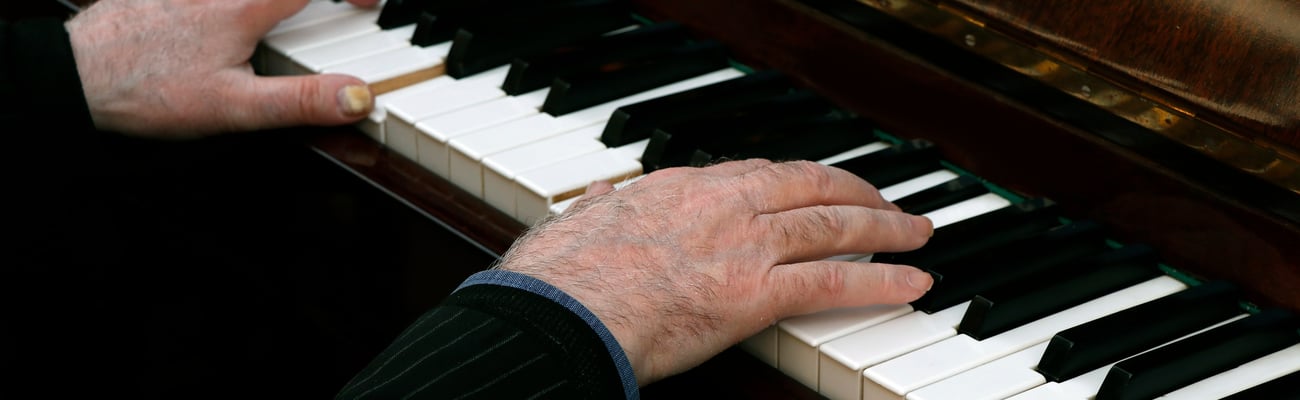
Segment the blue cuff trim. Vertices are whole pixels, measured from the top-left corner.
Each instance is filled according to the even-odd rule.
[[[622,381],[627,399],[639,399],[639,388],[630,362],[614,336],[595,315],[578,301],[554,286],[531,276],[511,271],[493,269],[476,273],[464,281],[457,289],[475,285],[495,285],[509,287],[527,291],[547,298],[563,306],[584,320],[603,341],[617,368]]]

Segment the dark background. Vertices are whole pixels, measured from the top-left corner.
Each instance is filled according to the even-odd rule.
[[[489,266],[495,258],[336,166],[302,144],[303,133],[282,131],[248,134],[191,142],[153,142],[109,137],[90,150],[21,171],[9,170],[7,223],[12,249],[0,277],[0,399],[22,394],[57,397],[80,391],[153,398],[240,397],[329,398],[415,318],[451,291],[465,276]]]
[[[466,276],[489,266],[494,257],[310,150],[304,143],[317,129],[271,131],[184,142],[142,141],[110,135],[63,132],[47,121],[34,120],[0,129],[8,134],[66,136],[67,148],[21,148],[10,143],[0,176],[7,241],[0,262],[0,398],[61,397],[83,393],[150,398],[329,398],[413,320],[438,302]],[[68,9],[51,0],[0,2],[0,18],[68,17]]]

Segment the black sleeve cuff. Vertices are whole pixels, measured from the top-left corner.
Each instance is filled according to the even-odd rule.
[[[524,290],[499,285],[474,285],[460,289],[450,296],[444,305],[465,307],[479,310],[508,322],[548,347],[547,352],[558,355],[566,369],[567,379],[573,382],[577,393],[584,398],[624,398],[624,386],[618,374],[618,370],[603,341],[584,320],[565,307],[543,296]]]
[[[89,131],[93,129],[93,124],[85,98],[68,33],[61,20],[53,19],[38,19],[11,23],[0,22],[0,80],[0,118],[6,122],[5,126],[23,126],[45,128],[55,128],[61,130]],[[37,137],[53,135],[28,135]]]
[[[520,289],[494,285],[473,285],[458,290],[441,305],[420,318],[340,391],[337,399],[440,398],[547,398],[570,399],[620,399],[626,397],[617,369],[602,340],[585,321],[561,305],[542,296]]]

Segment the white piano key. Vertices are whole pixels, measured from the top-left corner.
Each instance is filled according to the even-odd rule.
[[[550,208],[550,215],[557,215],[561,214],[565,211],[579,198],[573,197],[553,204]],[[776,335],[775,328],[773,328],[772,337],[772,346],[775,346],[776,342]],[[775,359],[775,347],[772,347],[773,351],[772,359]],[[777,366],[773,362],[772,366]]]
[[[413,160],[418,160],[419,154],[417,141],[421,134],[417,126],[419,121],[435,117],[503,97],[504,93],[497,87],[504,78],[505,70],[496,69],[459,80],[445,75],[429,80],[437,84],[423,85],[424,89],[414,92],[404,89],[405,94],[385,102],[386,116],[384,120],[385,144],[397,153]]]
[[[1008,398],[1010,400],[1092,400],[1105,377],[1110,367],[1100,368],[1065,382],[1048,382]]]
[[[816,390],[819,384],[819,347],[829,341],[860,330],[865,329],[913,312],[912,306],[905,304],[884,304],[871,306],[835,309],[813,314],[785,319],[778,323],[778,369],[807,386]]]
[[[959,175],[952,171],[944,169],[933,172],[884,188],[880,188],[880,193],[885,200],[892,202],[907,196],[939,185],[955,179],[959,178]]]
[[[375,32],[304,50],[292,55],[291,59],[304,70],[313,73],[319,73],[332,66],[403,48],[411,47],[410,40],[416,27],[414,24],[403,27]]]
[[[1045,340],[1038,344],[927,386],[908,394],[905,399],[912,400],[993,400],[1004,399],[1030,389],[1046,382],[1045,377],[1032,369],[1041,358],[1048,344]]]
[[[618,107],[636,103],[708,85],[741,76],[743,72],[728,68],[676,82],[581,110],[559,116],[542,113],[521,120],[471,133],[448,141],[451,161],[449,175],[452,182],[471,192],[482,193],[483,169],[481,161],[486,156],[577,129],[599,124],[603,125]]]
[[[436,79],[450,80],[454,83],[392,101],[387,107],[390,117],[413,124],[423,119],[506,96],[500,87],[509,71],[509,67],[499,67],[494,69],[460,79],[444,76]],[[540,108],[540,103],[536,106]]]
[[[440,176],[448,177],[450,172],[450,156],[447,142],[453,138],[534,115],[539,113],[533,101],[516,97],[505,97],[420,121],[412,128],[406,123],[398,120],[391,124],[396,129],[414,129],[417,133],[413,133],[417,139],[418,162]],[[397,137],[403,137],[403,132],[398,132]],[[545,90],[540,90],[541,94],[544,96]]]
[[[1003,208],[1011,205],[1010,201],[994,193],[987,193],[925,214],[923,215],[931,220],[934,228],[938,228],[966,219]]]
[[[726,68],[679,81],[584,109],[560,116],[599,120],[607,120],[617,108],[697,88],[743,76],[743,72],[733,68]]]
[[[778,355],[778,328],[773,325],[748,338],[739,344],[740,348],[770,366],[774,367],[778,367],[779,360]],[[554,214],[562,213],[562,209],[560,211]]]
[[[568,207],[580,199],[582,196],[575,196],[554,204],[551,207],[550,215],[557,215],[566,211]],[[620,189],[647,176],[643,174],[622,180],[616,181],[613,185],[616,190]],[[775,346],[776,334],[774,330],[771,334],[772,346]],[[772,347],[773,354],[772,356],[775,360],[775,347]],[[775,363],[771,364],[775,367]]]
[[[516,177],[517,192],[516,205],[517,212],[516,219],[526,224],[531,224],[550,215],[551,211],[550,207],[556,203],[581,195],[590,183],[598,181],[616,182],[642,175],[642,167],[638,159],[648,143],[648,139],[622,146],[608,149],[563,161],[523,173]]]
[[[516,211],[516,186],[513,179],[520,174],[549,164],[602,150],[607,147],[599,140],[604,128],[603,124],[588,127],[491,155],[483,159],[484,174],[483,179],[483,198],[489,205],[513,215]]]
[[[856,360],[845,356],[843,361],[830,361],[836,357],[823,354],[813,370],[819,371],[820,377],[817,385],[809,385],[834,398],[853,398],[852,394],[860,391],[860,371],[868,366],[883,361],[883,355],[887,354],[891,357],[900,354],[871,350]],[[1011,202],[992,193],[945,207],[925,215],[931,218],[936,228],[1008,206]],[[914,349],[955,334],[956,326],[969,303],[964,303],[961,309],[949,326],[933,337],[923,336],[919,338],[930,341],[909,346],[899,345],[904,351]],[[912,190],[923,190],[921,183],[940,184],[948,179],[938,179],[949,175],[941,171],[898,184],[909,186],[906,190],[890,191],[896,194]],[[823,389],[825,381],[834,381],[833,387]],[[924,313],[918,313],[911,318],[926,318]],[[853,347],[854,343],[842,343],[836,346]],[[951,312],[957,313],[954,307],[936,314]],[[785,352],[784,348],[779,347],[778,351]],[[835,343],[832,338],[826,343]],[[780,341],[783,346],[788,341]],[[864,339],[869,342],[877,339]],[[825,350],[835,352],[835,349]]]
[[[954,336],[926,347],[866,369],[863,373],[867,380],[863,384],[864,397],[875,398],[901,398],[914,390],[990,361],[1047,340],[1057,332],[1090,320],[1131,307],[1186,288],[1185,284],[1171,277],[1163,276],[1110,294],[1032,322],[982,341],[963,335]]]
[[[266,36],[273,36],[304,27],[324,23],[336,18],[361,13],[367,10],[344,2],[336,2],[325,0],[315,0],[308,3],[302,10],[290,17],[278,23]]]
[[[779,359],[790,361],[779,364],[780,369],[804,384],[816,390],[818,386],[818,364],[820,357],[818,353],[818,346],[842,336],[877,324],[914,311],[909,305],[895,305],[842,310],[830,310],[826,312],[782,321],[779,325]],[[882,196],[887,200],[892,201],[902,196],[937,185],[957,177],[954,172],[942,170],[881,189]],[[847,255],[863,262],[869,262],[869,255]],[[877,150],[889,147],[867,145]],[[884,313],[879,316],[872,313]]]
[[[956,335],[956,329],[971,302],[965,302],[931,314],[917,311],[841,337],[827,342],[820,347],[819,374],[819,392],[832,399],[859,399],[862,392],[862,371],[869,367]]]
[[[357,124],[361,130],[381,143],[387,143],[386,133],[387,107],[394,101],[428,91],[436,88],[454,83],[454,79],[447,77],[447,79],[437,78],[425,81],[390,92],[375,96],[375,102],[374,109],[368,117]]]
[[[1008,398],[1018,400],[1056,400],[1067,399],[1090,400],[1094,399],[1098,389],[1104,380],[1110,366],[1089,372],[1064,382],[1049,382]]]
[[[1077,399],[1090,400],[1095,397],[1106,376],[1111,368],[1116,363],[1112,363],[1062,382],[1047,382],[1010,398],[1020,400],[1036,400]],[[1237,316],[1152,348],[1140,352],[1134,356],[1156,349],[1202,332],[1210,330],[1248,316],[1244,313]]]
[[[358,12],[350,13],[332,18],[325,22],[307,25],[281,32],[267,35],[263,39],[263,43],[269,50],[281,55],[291,56],[298,52],[319,46],[370,33],[379,31],[380,27],[376,24],[381,10],[377,9],[363,9]]]
[[[891,144],[882,141],[868,144],[818,161],[818,163],[825,165],[831,165],[878,151],[891,147]]]
[[[335,73],[351,75],[361,79],[372,86],[372,89],[381,92],[389,92],[398,88],[377,88],[377,86],[384,85],[396,79],[414,76],[421,77],[416,81],[425,81],[442,75],[440,69],[448,50],[441,46],[420,47],[416,46],[409,46],[373,55],[364,58],[333,65],[324,69],[320,73]],[[417,82],[412,82],[401,86],[409,86]]]
[[[1193,400],[1222,398],[1248,389],[1300,370],[1300,345],[1295,345],[1251,361],[1235,368],[1197,382],[1164,395],[1158,398],[1164,400]]]
[[[544,113],[538,113],[519,120],[478,131],[452,139],[448,144],[450,151],[449,180],[458,186],[472,193],[482,196],[483,169],[481,159],[489,155],[581,128],[602,126],[604,121],[581,118],[554,117]]]

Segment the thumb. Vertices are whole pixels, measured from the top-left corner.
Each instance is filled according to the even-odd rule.
[[[584,195],[583,196],[588,198],[602,195],[614,191],[614,186],[610,182],[604,181],[593,181],[588,187]]]
[[[614,191],[615,189],[612,183],[605,181],[595,181],[589,184],[584,194],[577,198],[569,208],[572,209],[578,209],[582,208],[582,205],[593,202],[597,198],[603,195]]]
[[[247,128],[281,127],[307,125],[333,126],[355,122],[365,117],[374,107],[373,94],[363,80],[351,76],[332,74],[277,77],[251,77],[252,90],[241,91],[248,98],[236,100],[235,107],[242,103],[247,108],[231,116],[244,119],[233,121],[236,125],[243,125]]]

